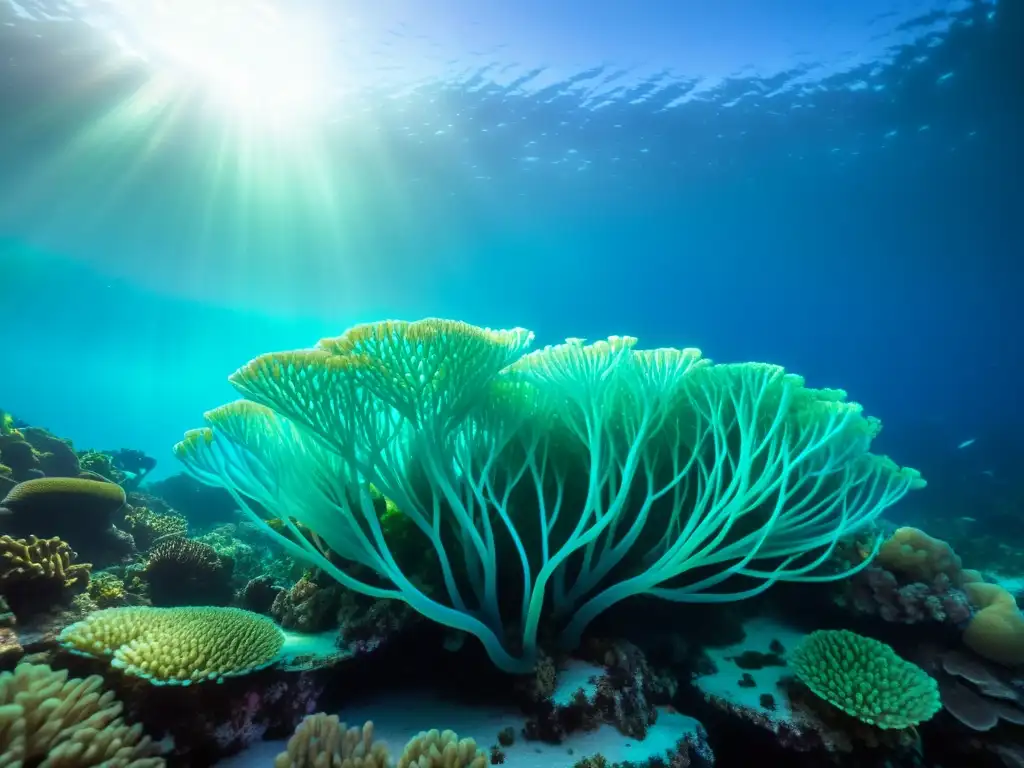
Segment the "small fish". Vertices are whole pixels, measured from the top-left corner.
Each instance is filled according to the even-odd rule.
[[[984,470],[980,473],[987,476],[992,478],[996,477],[994,471],[990,470]]]
[[[975,518],[968,516],[963,516],[959,518],[962,521],[970,523],[976,522],[976,518]]]
[[[971,438],[960,443],[957,447],[958,451],[959,450],[966,448],[973,444],[976,440],[975,438]]]

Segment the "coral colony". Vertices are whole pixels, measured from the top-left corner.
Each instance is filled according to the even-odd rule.
[[[870,450],[881,424],[839,390],[809,388],[799,376],[767,363],[715,364],[694,348],[643,349],[632,336],[532,349],[533,333],[430,319],[359,325],[310,349],[261,355],[229,376],[241,399],[214,409],[173,449],[186,474],[152,482],[154,460],[134,450],[84,451],[43,429],[0,417],[0,765],[140,768],[218,764],[366,768],[477,768],[498,763],[577,767],[742,765],[753,744],[763,764],[802,766],[1021,765],[1024,761],[1024,621],[1005,577],[1022,563],[1016,552],[994,548],[965,568],[951,543],[917,528],[888,526],[882,513],[925,484],[918,473]],[[432,691],[427,707],[403,710],[413,689]],[[379,702],[375,723],[361,715],[366,701]]]

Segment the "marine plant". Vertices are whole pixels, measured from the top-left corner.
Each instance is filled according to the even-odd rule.
[[[868,451],[881,426],[840,390],[814,389],[779,366],[758,363],[713,364],[696,349],[638,349],[632,336],[587,343],[579,339],[529,352],[534,334],[523,329],[491,330],[456,321],[429,319],[411,323],[392,321],[360,325],[306,350],[261,355],[229,377],[244,398],[206,413],[207,427],[187,433],[174,452],[197,480],[226,489],[246,514],[293,554],[314,564],[346,587],[373,597],[400,599],[431,619],[477,636],[496,665],[510,672],[530,671],[538,655],[538,632],[547,607],[563,623],[562,642],[571,647],[594,616],[631,595],[652,595],[674,601],[719,602],[749,598],[779,581],[834,580],[866,566],[874,552],[844,572],[821,572],[840,539],[865,527],[910,490],[924,485],[918,473]],[[382,494],[410,521],[441,576],[432,593],[417,586],[382,527],[376,493]],[[278,512],[286,530],[274,532],[257,510]],[[508,635],[502,605],[515,605],[515,638]],[[743,578],[754,584],[728,589]],[[317,534],[302,536],[299,523]]]

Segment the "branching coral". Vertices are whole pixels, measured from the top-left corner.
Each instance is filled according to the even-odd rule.
[[[397,764],[398,768],[485,768],[489,763],[488,758],[484,751],[477,748],[475,741],[471,738],[459,739],[458,735],[451,730],[439,731],[435,729],[427,732],[422,732],[408,742]]]
[[[867,451],[880,426],[839,390],[809,389],[800,377],[768,364],[713,365],[695,349],[638,350],[633,337],[614,337],[588,345],[578,338],[526,354],[534,334],[520,328],[500,332],[453,321],[430,319],[412,323],[389,321],[357,326],[311,350],[262,355],[229,378],[245,398],[205,414],[209,427],[188,433],[174,451],[197,480],[227,489],[241,508],[291,553],[317,565],[346,587],[376,598],[398,598],[433,620],[479,637],[494,663],[511,672],[528,672],[536,661],[542,613],[548,605],[563,625],[562,643],[573,646],[591,620],[612,605],[637,594],[677,601],[716,602],[749,598],[779,581],[840,579],[846,573],[819,573],[839,540],[869,524],[910,490],[924,485],[918,473]],[[391,501],[409,524],[398,528],[418,539],[420,557],[430,557],[440,575],[435,595],[418,588],[381,523],[375,492]],[[518,564],[514,623],[521,636],[508,643],[499,589],[499,564]],[[265,525],[260,509],[279,512],[291,536]],[[298,533],[297,521],[316,533],[314,542]],[[337,566],[323,553],[326,547],[345,562]]]
[[[129,675],[144,678],[157,685],[187,685],[208,680],[222,681],[227,677],[243,675],[268,666],[276,661],[284,641],[283,633],[271,619],[241,609],[208,607],[194,608],[172,608],[126,607],[98,611],[63,630],[57,640],[67,649],[80,654],[112,659],[111,664]]]
[[[902,729],[930,719],[941,707],[937,684],[923,669],[901,658],[887,644],[844,630],[820,630],[809,634],[793,652],[790,664],[795,674],[811,691],[837,708],[866,723],[882,729]]]
[[[212,546],[194,540],[177,538],[165,541],[152,549],[144,573],[150,599],[154,605],[162,607],[185,605],[224,605],[231,601],[230,571]]]
[[[140,725],[128,726],[121,717],[122,707],[111,691],[102,692],[103,679],[96,675],[81,679],[69,679],[67,671],[53,671],[46,665],[20,664],[13,672],[0,673],[0,765],[15,768],[26,765],[42,768],[85,768],[92,766],[107,768],[160,768],[166,763],[159,755],[165,750],[143,734]]]
[[[76,556],[67,543],[57,538],[41,539],[31,536],[27,539],[16,539],[9,536],[0,536],[0,592],[15,615],[48,610],[63,599],[70,591],[83,588],[89,584],[91,563],[75,563]]]
[[[285,751],[278,755],[274,763],[275,768],[390,768],[391,763],[387,744],[373,741],[373,723],[368,721],[361,728],[354,726],[350,728],[335,715],[328,716],[322,712],[305,718],[289,740]]]

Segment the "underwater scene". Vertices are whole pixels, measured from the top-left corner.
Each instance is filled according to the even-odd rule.
[[[1024,4],[1018,0],[701,0],[468,2],[464,0],[0,0],[0,768],[753,768],[1024,768]]]

